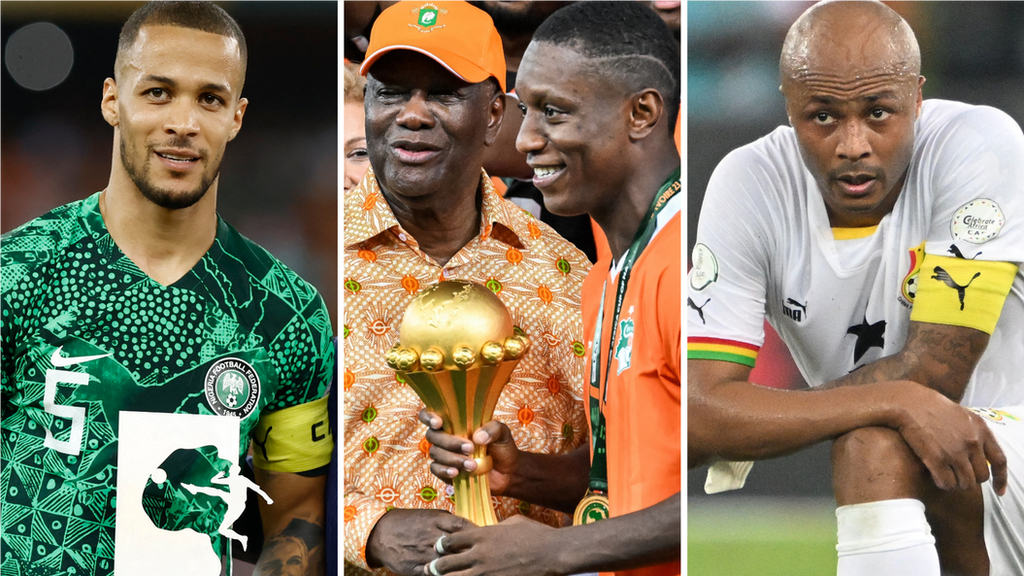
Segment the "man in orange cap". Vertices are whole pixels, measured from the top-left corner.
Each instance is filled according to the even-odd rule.
[[[611,254],[596,263],[583,288],[584,333],[588,339],[591,458],[574,493],[566,492],[577,526],[555,530],[519,517],[493,526],[465,529],[438,542],[441,557],[427,566],[429,575],[534,576],[614,571],[620,576],[678,576],[681,572],[681,309],[681,166],[673,135],[680,103],[679,45],[656,13],[640,2],[577,2],[554,13],[537,30],[524,55],[515,84],[523,117],[516,147],[526,155],[547,207],[557,214],[590,214],[606,234]],[[488,476],[494,493],[531,499],[560,493],[580,471],[563,467],[551,456],[530,454],[501,422],[488,422],[473,434],[472,442],[442,432],[440,416],[424,410],[419,418],[430,425],[432,472],[445,479],[481,469],[470,456],[474,445],[486,445],[493,464]]]
[[[362,71],[367,77],[365,104],[367,149],[371,166],[359,185],[345,192],[345,399],[345,574],[357,574],[382,567],[399,574],[423,574],[424,566],[437,558],[436,541],[469,525],[451,514],[451,488],[430,473],[425,428],[415,417],[423,404],[384,362],[385,352],[397,341],[403,310],[417,293],[441,280],[467,280],[486,285],[508,305],[514,321],[536,344],[517,367],[496,406],[495,417],[506,424],[518,443],[531,451],[560,455],[568,468],[587,470],[586,419],[582,404],[584,363],[580,292],[590,264],[579,250],[495,192],[482,166],[486,148],[494,143],[505,108],[505,65],[500,38],[488,14],[463,2],[401,2],[385,10],[375,22]],[[568,521],[559,502],[497,498],[498,518],[522,514],[556,527]]]

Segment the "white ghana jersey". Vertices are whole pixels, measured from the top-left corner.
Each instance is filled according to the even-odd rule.
[[[969,271],[952,277],[936,268],[920,269],[922,253],[965,259],[956,264],[974,265],[971,259],[1020,264],[1024,259],[1024,133],[1010,117],[996,109],[949,101],[928,100],[916,125],[915,147],[904,187],[891,213],[868,236],[841,240],[834,237],[817,184],[801,158],[794,129],[785,126],[725,157],[712,175],[703,205],[688,285],[688,357],[728,360],[751,365],[764,338],[763,322],[766,317],[789,347],[804,378],[815,387],[873,361],[898,352],[905,342],[914,296],[922,282],[944,282],[954,304],[959,297],[961,310],[978,297]],[[1007,406],[1024,404],[1024,276],[1018,269],[988,346],[965,392],[965,406]]]

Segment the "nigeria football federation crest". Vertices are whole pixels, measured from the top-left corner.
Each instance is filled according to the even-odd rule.
[[[245,418],[255,410],[260,396],[260,381],[255,369],[247,362],[238,358],[231,357],[221,359],[213,363],[207,372],[204,383],[205,395],[210,408],[218,415]]]

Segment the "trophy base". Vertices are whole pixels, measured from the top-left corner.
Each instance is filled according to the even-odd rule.
[[[399,372],[409,385],[432,411],[437,412],[443,419],[445,432],[468,440],[478,427],[492,418],[493,412],[504,383],[508,381],[518,360],[508,360],[492,366],[484,366],[463,370]],[[474,447],[472,456],[477,463],[477,469],[471,474],[461,473],[453,481],[454,490],[455,514],[481,526],[495,525],[497,521],[492,502],[487,474],[493,466],[484,446]]]
[[[456,477],[453,482],[454,488],[455,514],[470,521],[479,526],[490,526],[498,523],[492,503],[489,486],[489,480],[485,472],[471,474],[463,472]]]

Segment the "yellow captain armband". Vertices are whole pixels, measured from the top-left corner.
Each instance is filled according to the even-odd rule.
[[[911,315],[913,321],[969,327],[991,334],[996,325],[1018,269],[1015,263],[973,260],[926,254],[922,262],[917,290]]]
[[[330,430],[328,414],[328,398],[325,397],[314,401],[263,414],[252,433],[254,464],[261,469],[279,472],[306,472],[329,464],[334,443]]]

